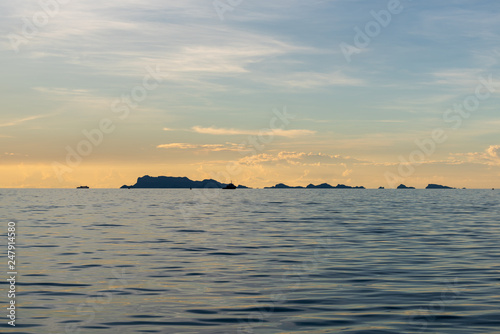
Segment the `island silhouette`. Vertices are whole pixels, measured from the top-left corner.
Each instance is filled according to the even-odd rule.
[[[327,183],[323,183],[318,185],[309,184],[309,185],[305,187],[299,186],[292,187],[282,183],[280,183],[276,185],[271,187],[266,187],[263,189],[366,189],[366,188],[362,186],[358,186],[354,187],[348,186],[341,184],[336,185],[338,186],[331,186],[331,185]]]
[[[399,189],[415,189],[415,187],[407,187],[406,185],[402,184],[401,184],[396,188]]]
[[[222,183],[213,179],[207,179],[200,181],[194,181],[186,177],[159,176],[155,177],[145,175],[144,177],[139,177],[134,185],[123,185],[121,189],[198,189],[202,188],[225,189],[250,189],[252,188],[242,185],[235,186],[231,183]],[[310,184],[305,187],[303,186],[289,186],[283,183],[279,183],[270,187],[264,187],[264,189],[367,189],[363,186],[351,186],[340,184],[333,186],[327,183],[317,184],[319,185]],[[457,189],[451,187],[435,184],[429,184],[425,189]],[[408,187],[402,184],[397,187],[397,189],[415,189],[415,187]],[[385,189],[384,187],[380,187],[377,189]]]
[[[428,189],[457,189],[455,188],[446,186],[435,184],[430,184],[425,188]]]
[[[206,179],[202,181],[193,181],[186,177],[173,177],[165,176],[153,177],[146,175],[138,178],[136,184],[130,186],[124,185],[120,188],[134,189],[132,188],[148,188],[168,188],[183,189],[190,188],[194,189],[205,188],[226,188],[233,183],[228,184],[222,183],[212,179]],[[248,189],[248,187],[241,185],[239,185],[235,188]]]

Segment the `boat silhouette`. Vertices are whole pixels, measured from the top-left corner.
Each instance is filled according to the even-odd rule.
[[[89,187],[87,186],[81,186],[77,187],[77,189],[89,189]]]

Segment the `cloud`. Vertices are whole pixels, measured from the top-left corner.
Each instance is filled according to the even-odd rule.
[[[27,122],[38,119],[49,117],[55,115],[53,114],[47,114],[45,115],[39,115],[31,116],[24,118],[19,119],[7,122],[8,123],[2,123],[1,122],[0,127],[7,127],[14,126]]]
[[[362,86],[367,83],[362,79],[351,77],[339,71],[329,73],[305,72],[299,72],[285,75],[275,78],[265,79],[270,84],[278,86],[286,86],[290,88],[310,89],[327,86]]]
[[[279,136],[291,138],[302,136],[311,135],[316,134],[316,131],[301,129],[284,130],[280,129],[275,129],[270,132],[271,134],[272,132],[275,136]]]
[[[486,151],[489,156],[493,158],[500,159],[500,145],[491,145]]]
[[[220,135],[241,135],[256,134],[254,133],[256,132],[247,130],[227,129],[210,127],[206,128],[198,126],[195,126],[191,128],[193,131],[201,134]]]
[[[85,89],[73,89],[54,87],[33,87],[34,90],[43,94],[44,98],[49,99],[53,101],[68,103],[74,103],[80,106],[84,105],[87,113],[91,110],[107,109],[110,108],[110,105],[113,100],[108,97],[101,96],[94,91],[89,90]]]
[[[3,156],[4,155],[6,157],[28,157],[28,155],[24,154],[9,152],[4,152]]]
[[[34,87],[33,89],[44,94],[49,94],[55,96],[88,96],[90,93],[90,91],[86,89],[70,89],[66,88],[50,87],[44,87],[38,86],[40,87]]]
[[[490,145],[485,151],[481,152],[475,152],[463,153],[451,154],[451,157],[457,162],[461,163],[466,162],[479,164],[494,165],[500,165],[500,145]]]
[[[306,84],[312,87],[336,82],[340,85],[350,85],[356,81],[338,73],[300,73],[296,75],[288,75],[298,70],[296,65],[288,61],[299,55],[324,54],[323,46],[312,47],[310,42],[289,38],[285,35],[262,30],[258,22],[243,25],[235,24],[237,18],[249,18],[269,21],[272,17],[281,16],[288,5],[280,0],[280,5],[252,4],[253,10],[240,10],[231,21],[221,22],[211,1],[185,0],[181,2],[154,0],[109,1],[103,2],[88,0],[61,6],[61,11],[26,44],[20,46],[22,56],[36,63],[42,63],[49,67],[59,68],[63,64],[69,64],[73,74],[86,76],[90,73],[107,81],[109,87],[123,85],[124,77],[143,79],[146,66],[158,66],[164,74],[164,85],[171,85],[176,88],[187,88],[204,93],[219,91],[259,89],[263,84],[302,87]],[[6,3],[2,19],[10,19],[8,24],[0,22],[0,26],[13,33],[21,34],[22,17],[30,18],[42,8],[35,2],[33,6],[18,6]],[[278,58],[281,65],[272,76],[277,82],[266,81],[270,77],[268,69]],[[244,84],[235,85],[233,80]],[[4,47],[11,49],[9,42]],[[264,8],[275,8],[275,12]]]
[[[488,78],[488,74],[484,68],[460,68],[456,69],[449,69],[437,71],[432,73],[433,79],[430,83],[432,85],[437,85],[457,90],[457,92],[462,93],[473,93],[475,88],[481,83],[480,78]]]
[[[315,153],[295,152],[283,151],[276,154],[270,154],[266,153],[245,157],[239,160],[239,163],[245,165],[274,164],[282,163],[292,165],[312,166],[327,165],[340,165],[347,169],[348,164],[359,163],[363,163],[363,161],[349,157],[345,157],[338,155],[332,155],[321,153]]]
[[[164,149],[190,150],[196,150],[216,152],[231,151],[243,151],[247,150],[242,146],[234,143],[218,144],[202,144],[176,143],[172,143],[168,144],[162,144],[157,146],[157,148]]]
[[[343,177],[347,177],[352,174],[353,170],[351,169],[346,169],[342,174]]]
[[[230,29],[221,23],[211,2],[202,4],[198,1],[184,1],[180,4],[173,1],[148,0],[140,3],[136,1],[109,1],[104,4],[94,1],[77,2],[63,8],[28,44],[20,47],[27,57],[51,59],[92,69],[97,72],[119,76],[143,76],[142,69],[149,64],[156,64],[170,73],[167,80],[186,82],[197,80],[199,76],[227,75],[249,73],[248,67],[270,57],[288,54],[292,52],[305,53],[315,52],[311,47],[297,46],[271,35],[234,26]],[[16,11],[14,22],[25,16],[30,17],[41,8],[33,8],[19,13],[12,4],[11,9]],[[16,27],[12,33],[21,33]],[[186,24],[186,19],[193,24]]]
[[[254,130],[230,129],[210,127],[205,127],[195,126],[191,128],[195,133],[214,135],[255,135],[253,136],[262,135],[272,135],[276,136],[292,138],[301,136],[312,135],[316,133],[316,131],[300,129],[285,130],[281,129],[272,129],[274,130],[266,129],[258,131]]]

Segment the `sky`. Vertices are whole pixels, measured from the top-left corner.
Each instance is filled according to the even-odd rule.
[[[293,186],[324,183],[393,188],[401,183],[422,188],[431,183],[470,188],[500,188],[500,118],[497,113],[500,100],[500,6],[493,0],[445,0],[441,1],[393,0],[251,0],[182,1],[164,0],[53,0],[13,2],[0,1],[1,112],[0,117],[0,188],[73,188],[82,184],[95,188],[114,188],[135,183],[139,176],[186,176],[197,181],[209,178],[255,187],[269,186],[282,182]]]

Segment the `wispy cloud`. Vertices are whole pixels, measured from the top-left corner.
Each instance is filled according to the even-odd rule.
[[[34,87],[33,89],[44,94],[49,94],[53,96],[61,96],[68,97],[66,96],[79,97],[85,97],[89,96],[91,92],[89,90],[85,89],[70,89],[66,88],[50,87]]]
[[[462,68],[458,69],[449,69],[438,71],[431,74],[434,79],[431,83],[436,85],[463,90],[472,90],[478,85],[480,76],[484,74],[485,70],[480,68]]]
[[[316,133],[316,131],[301,129],[293,129],[289,130],[277,129],[269,130],[269,129],[257,131],[257,130],[230,129],[223,128],[207,127],[195,126],[191,129],[196,133],[213,135],[272,135],[291,138],[297,137],[301,136],[312,135]]]
[[[198,150],[214,152],[235,151],[246,151],[245,147],[241,145],[233,143],[219,144],[200,144],[178,143],[172,143],[168,144],[162,144],[157,146],[157,148],[164,149],[190,150]]]
[[[349,76],[340,71],[329,73],[305,72],[298,72],[290,74],[278,75],[273,78],[267,78],[263,81],[276,86],[285,86],[289,88],[310,89],[321,87],[336,86],[362,86],[366,84],[366,80]]]
[[[123,77],[143,79],[145,66],[155,64],[165,73],[164,83],[179,88],[187,88],[205,93],[217,91],[256,89],[255,83],[273,85],[265,80],[268,75],[267,69],[278,56],[283,61],[299,55],[317,54],[325,51],[298,40],[294,40],[280,34],[272,34],[247,26],[221,23],[211,1],[204,3],[194,0],[186,0],[181,2],[153,0],[137,1],[108,1],[104,4],[93,0],[72,3],[62,7],[60,12],[26,45],[21,46],[23,57],[50,66],[68,65],[74,74],[86,76],[90,73],[97,77],[105,77],[111,87],[123,85]],[[21,18],[33,16],[40,6],[19,9],[15,5],[4,4],[7,8],[5,16],[14,17],[19,23],[12,32],[20,34]],[[289,86],[296,86],[303,82],[301,75],[310,78],[307,84],[312,86],[321,85],[326,81],[337,80],[336,76],[326,75],[324,79],[316,78],[312,72],[277,81]],[[297,71],[292,64],[279,69],[280,75]],[[252,4],[260,12],[267,6],[263,3],[258,5]],[[229,84],[224,80],[237,80],[244,85]],[[242,9],[238,18],[252,13]],[[272,5],[274,9],[283,8],[283,2],[279,5]],[[279,16],[282,11],[278,10],[273,16]],[[266,13],[271,14],[271,8]]]
[[[7,157],[17,157],[15,156],[22,157],[26,157],[29,155],[24,154],[9,152],[4,152],[4,154],[3,155]]]
[[[27,122],[38,119],[54,116],[54,114],[47,114],[45,115],[39,115],[31,116],[23,118],[10,121],[6,123],[2,123],[1,122],[0,127],[7,127],[14,126]]]
[[[321,153],[313,153],[284,151],[274,154],[265,153],[241,158],[239,161],[240,164],[247,165],[270,164],[285,163],[291,165],[313,166],[326,165],[341,165],[347,168],[345,164],[362,163],[363,161],[354,158],[337,155],[333,155]]]

